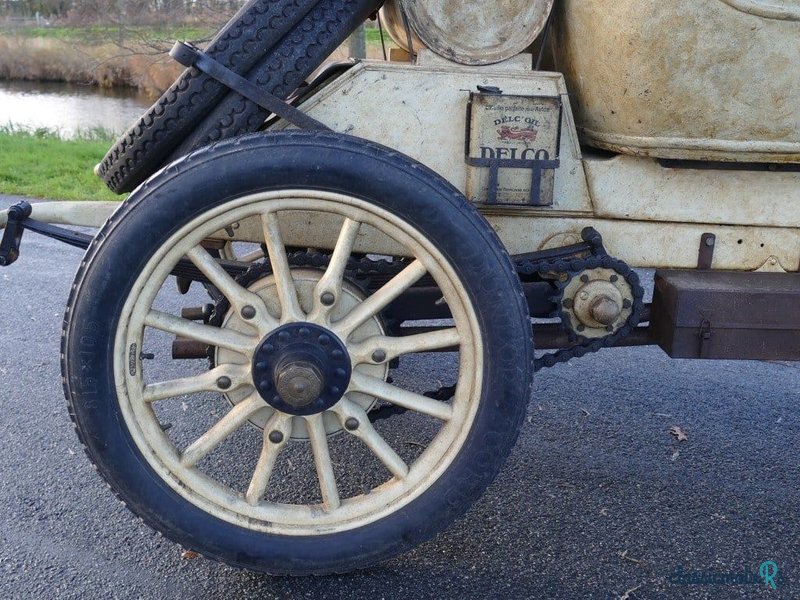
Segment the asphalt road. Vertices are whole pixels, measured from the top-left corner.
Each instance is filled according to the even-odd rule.
[[[671,361],[654,348],[610,350],[538,374],[537,393],[516,449],[497,482],[461,522],[416,551],[369,570],[343,576],[316,578],[275,578],[243,572],[202,559],[183,560],[180,549],[145,527],[117,502],[82,453],[66,412],[59,381],[59,335],[64,303],[82,252],[28,233],[19,262],[0,271],[0,441],[0,598],[613,598],[733,598],[800,598],[800,470],[798,470],[800,364]],[[681,585],[668,581],[676,569],[725,573],[755,572],[765,560],[774,560],[783,576],[777,592],[760,585]],[[432,362],[424,368],[434,380],[445,366]],[[668,431],[678,425],[689,437],[681,443]]]

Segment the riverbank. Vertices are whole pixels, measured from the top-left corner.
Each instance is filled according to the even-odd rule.
[[[111,193],[101,180],[93,174],[93,167],[99,162],[113,142],[112,136],[107,132],[100,130],[82,132],[72,139],[62,140],[56,131],[43,130],[35,131],[4,127],[0,127],[0,194],[15,195],[47,199],[70,200],[119,200],[123,197]]]
[[[155,98],[165,91],[184,68],[167,56],[172,40],[181,39],[189,41],[206,40],[213,35],[213,31],[199,28],[187,28],[126,30],[125,37],[114,40],[114,29],[53,27],[49,28],[32,28],[11,33],[0,29],[0,79],[33,81],[74,83],[109,88],[134,87]],[[371,28],[366,31],[367,57],[377,59],[383,57],[378,30]],[[346,45],[336,51],[330,59],[341,60],[348,56]]]
[[[125,49],[110,43],[95,44],[68,39],[37,37],[11,36],[0,36],[0,79],[87,84],[105,88],[135,87],[153,96],[159,95],[173,82],[183,68],[169,58],[167,54],[157,52],[150,48],[133,46]]]

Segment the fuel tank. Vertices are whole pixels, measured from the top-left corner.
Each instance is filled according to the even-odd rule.
[[[581,140],[586,144],[620,153],[677,159],[748,162],[800,163],[800,0],[562,0],[556,3],[553,42],[555,69],[565,74]]]

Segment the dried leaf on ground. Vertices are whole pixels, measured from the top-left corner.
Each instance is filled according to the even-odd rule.
[[[687,441],[688,437],[687,433],[681,428],[678,426],[672,426],[669,433],[676,437],[679,442]]]

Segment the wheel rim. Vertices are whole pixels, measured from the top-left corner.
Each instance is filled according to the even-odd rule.
[[[141,272],[123,308],[115,340],[115,378],[122,415],[134,442],[155,472],[178,494],[212,515],[249,529],[281,535],[310,535],[342,531],[369,524],[404,507],[431,487],[453,462],[466,441],[481,398],[483,346],[477,317],[466,291],[452,266],[423,234],[393,214],[354,197],[317,191],[294,190],[258,194],[226,203],[188,222],[155,252]],[[307,322],[334,335],[348,352],[353,370],[342,399],[316,413],[293,416],[274,407],[264,422],[262,445],[247,488],[238,489],[206,473],[201,462],[214,454],[228,438],[269,405],[254,386],[254,356],[276,329]],[[339,216],[342,225],[329,265],[315,286],[313,306],[302,308],[282,240],[281,214],[290,211]],[[235,282],[200,243],[232,223],[257,218],[262,222],[280,313],[274,314],[261,296]],[[185,256],[228,298],[232,308],[248,325],[238,329],[196,324],[152,307],[172,268]],[[340,318],[331,317],[343,292],[344,270],[363,226],[375,228],[399,243],[413,259],[399,274]],[[436,282],[451,312],[453,325],[439,332],[403,337],[376,335],[367,326],[383,308],[427,274]],[[139,358],[149,330],[169,333],[209,344],[241,357],[198,376],[150,382]],[[453,347],[458,347],[458,379],[453,400],[445,403],[401,388],[373,375],[376,361],[383,366],[395,357]],[[203,434],[181,449],[170,437],[154,408],[159,402],[198,393],[239,391],[245,396]],[[407,464],[372,425],[367,414],[370,402],[351,400],[355,394],[401,406],[440,425],[433,439],[412,463]],[[298,427],[306,429],[321,501],[277,502],[265,499],[275,465]],[[362,494],[340,496],[329,445],[335,441],[325,423],[333,414],[345,435],[357,438],[383,464],[386,480]],[[358,334],[362,327],[372,332]]]

